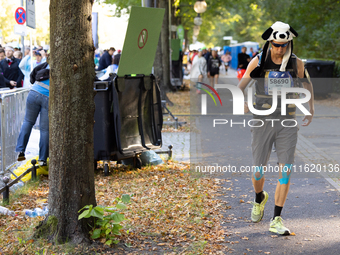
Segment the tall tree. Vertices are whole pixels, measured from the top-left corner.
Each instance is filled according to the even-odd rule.
[[[154,63],[154,73],[156,80],[156,82],[159,86],[161,90],[162,96],[161,94],[161,98],[164,98],[164,94],[165,94],[163,87],[164,88],[163,70],[162,53],[162,44],[161,35],[160,35],[156,51]],[[157,0],[157,8],[159,8],[159,0]]]
[[[170,77],[171,79],[170,68],[170,47],[169,32],[170,34],[169,27],[169,4],[167,0],[159,0],[160,2],[160,8],[164,8],[165,10],[164,18],[163,20],[161,32],[161,37],[162,55],[163,77],[163,83],[161,89],[162,97],[163,101],[165,98],[169,103],[173,104],[172,103],[166,96],[166,92],[168,92],[172,90],[173,89],[171,84]]]
[[[86,220],[78,221],[78,210],[89,204],[96,205],[94,181],[93,156],[94,93],[93,86],[95,74],[93,57],[94,53],[91,28],[92,1],[86,0],[50,0],[50,22],[51,40],[50,77],[50,100],[49,110],[50,132],[49,203],[49,213],[48,218],[38,230],[38,235],[46,234],[50,239],[60,242],[71,241],[77,244],[88,238],[88,225]]]

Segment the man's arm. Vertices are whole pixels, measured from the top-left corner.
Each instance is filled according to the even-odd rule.
[[[314,97],[313,86],[311,82],[310,81],[308,82],[302,82],[303,87],[309,91],[311,95],[311,98],[308,103],[309,107],[309,113],[310,111],[311,115],[306,115],[303,120],[304,121],[306,121],[301,125],[304,126],[308,126],[312,121],[315,109],[314,108]],[[297,58],[297,65],[298,73],[298,77],[302,79],[305,77],[305,71],[304,64],[301,59]]]

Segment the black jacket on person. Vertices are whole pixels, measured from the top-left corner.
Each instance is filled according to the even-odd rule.
[[[245,69],[247,69],[247,67],[249,63],[248,59],[250,59],[250,56],[247,54],[242,52],[238,54],[238,68]]]
[[[0,69],[2,69],[2,71],[4,79],[6,86],[7,87],[13,88],[14,87],[10,85],[10,81],[14,81],[17,82],[17,87],[22,87],[22,83],[21,82],[24,76],[19,67],[20,59],[15,59],[17,58],[12,57],[12,62],[10,66],[9,66],[6,58],[4,59],[0,62]],[[1,84],[1,80],[0,82]]]
[[[0,64],[0,88],[2,88],[6,87],[5,80],[4,79],[3,72]]]
[[[121,54],[122,53],[119,53],[115,55],[114,58],[114,64],[119,65]]]
[[[105,51],[99,60],[99,63],[97,71],[99,71],[105,69],[112,64],[112,56],[107,52],[109,51]]]
[[[6,87],[5,81],[1,70],[0,68],[0,88],[2,88]]]

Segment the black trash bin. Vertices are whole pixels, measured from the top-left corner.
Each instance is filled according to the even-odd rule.
[[[113,115],[109,112],[112,104],[112,81],[98,81],[94,83],[94,90],[96,91],[95,100],[94,128],[94,156],[95,160],[111,160],[111,151],[115,149],[113,147],[114,143],[113,141],[114,133],[111,131],[114,130],[113,123]]]
[[[119,147],[121,153],[126,155],[139,153],[144,151],[147,149],[157,149],[161,148],[161,132],[163,121],[159,87],[155,83],[155,77],[152,75],[148,76],[142,75],[127,75],[123,77],[116,77],[115,82],[118,94],[121,124],[120,139],[120,143]]]
[[[161,132],[163,121],[159,87],[155,83],[155,79],[153,75],[148,76],[142,75],[127,75],[123,77],[112,75],[109,81],[95,82],[94,87],[96,92],[95,99],[96,108],[95,113],[94,136],[94,153],[95,163],[99,160],[109,160],[118,161],[129,158],[134,158],[135,167],[140,167],[141,163],[138,155],[144,151],[151,149],[157,149],[161,148],[162,142]],[[108,165],[104,164],[104,170],[108,172]]]
[[[314,94],[317,95],[321,95],[326,96],[330,93],[332,92],[333,85],[333,81],[332,79],[335,65],[334,61],[311,60],[310,60],[305,61],[305,67],[307,70],[311,78],[313,85]]]

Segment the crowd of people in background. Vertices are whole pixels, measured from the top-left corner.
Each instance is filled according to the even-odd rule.
[[[18,88],[20,87],[29,88],[33,85],[30,82],[30,74],[33,69],[38,65],[42,63],[46,62],[47,49],[45,49],[41,46],[35,47],[32,49],[33,53],[33,59],[31,59],[29,47],[25,47],[24,55],[20,48],[7,45],[2,48],[0,44],[0,88]]]
[[[121,50],[117,50],[113,47],[111,47],[108,49],[103,51],[101,55],[99,50],[96,50],[94,59],[96,68],[95,70],[97,71],[101,71],[107,68],[112,65],[113,65],[113,71],[117,71],[119,65],[121,54]]]
[[[212,87],[214,87],[214,84],[217,84],[220,72],[220,67],[223,65],[224,72],[227,72],[232,58],[229,51],[224,53],[222,49],[220,50],[209,48],[203,47],[202,49],[190,51],[183,55],[183,61],[184,73],[190,73],[190,79],[193,80],[198,79],[198,82],[202,82],[203,78],[208,78]],[[197,84],[197,93],[200,93],[200,84]]]
[[[45,47],[45,49],[41,46],[35,47],[32,49],[33,53],[33,58],[31,58],[30,51],[30,47],[25,47],[24,54],[22,52],[20,48],[9,44],[4,47],[0,46],[0,88],[17,88],[21,87],[26,88],[30,88],[33,84],[30,83],[30,74],[34,68],[40,64],[46,62],[46,56],[48,51]],[[94,60],[96,71],[101,71],[112,65],[113,69],[117,70],[119,65],[121,54],[121,50],[117,50],[113,47],[110,48],[101,52],[100,50],[96,50]]]
[[[190,80],[198,80],[198,82],[202,82],[204,78],[208,78],[211,86],[214,87],[214,84],[217,84],[221,70],[227,73],[231,65],[232,57],[230,51],[223,51],[223,49],[218,50],[217,48],[208,48],[204,47],[198,50],[193,50],[185,53],[183,57],[183,62],[184,74],[190,74]],[[246,53],[247,48],[243,46],[242,52],[238,54],[237,78],[241,79],[251,59],[259,53],[253,51],[253,48],[250,48],[251,56]],[[197,93],[200,93],[200,84],[197,84]]]

